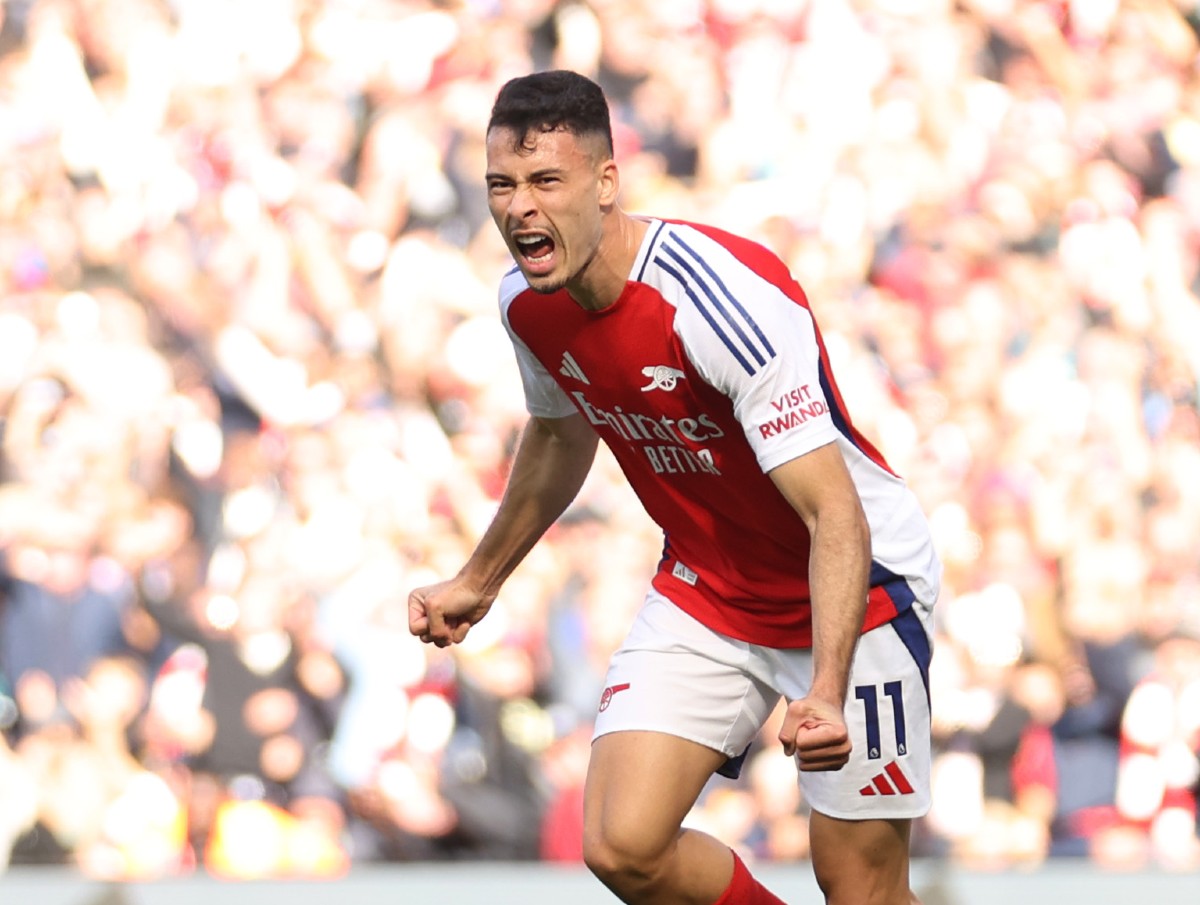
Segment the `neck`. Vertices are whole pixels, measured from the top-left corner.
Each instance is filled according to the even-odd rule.
[[[644,221],[632,217],[615,207],[605,220],[602,238],[595,254],[581,274],[577,284],[568,286],[569,295],[583,308],[594,311],[602,310],[613,304],[621,294],[627,282],[647,227]]]

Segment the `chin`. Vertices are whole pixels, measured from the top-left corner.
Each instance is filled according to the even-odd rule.
[[[527,272],[525,276],[531,290],[540,294],[553,294],[565,288],[567,279],[554,275],[531,276]]]

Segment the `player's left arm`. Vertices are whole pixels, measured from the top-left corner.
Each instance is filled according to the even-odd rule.
[[[782,464],[768,474],[805,523],[811,536],[809,574],[813,632],[813,683],[808,697],[790,703],[779,735],[787,754],[796,754],[803,770],[838,769],[847,762],[851,746],[844,722],[843,711],[851,665],[866,612],[871,555],[870,532],[862,504],[837,443],[833,441]]]
[[[713,313],[706,304],[681,305],[675,324],[690,360],[704,379],[728,396],[760,465],[804,522],[811,537],[808,565],[813,627],[814,681],[808,697],[790,703],[780,735],[786,752],[796,754],[802,770],[836,770],[848,762],[850,747],[843,712],[851,664],[866,612],[871,555],[870,529],[858,491],[839,446],[839,433],[832,417],[835,400],[826,396],[820,337],[800,286],[785,283],[786,266],[764,249],[741,244],[737,250],[688,232],[681,243],[701,264],[692,276],[710,291]]]

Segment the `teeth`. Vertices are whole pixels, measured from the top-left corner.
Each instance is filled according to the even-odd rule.
[[[538,236],[526,236],[522,237],[518,237],[516,240],[518,244],[527,245],[534,244],[538,242],[543,241],[544,237]]]

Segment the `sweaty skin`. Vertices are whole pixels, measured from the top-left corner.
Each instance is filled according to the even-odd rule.
[[[487,136],[488,167],[486,177],[489,208],[498,229],[531,288],[538,293],[552,293],[564,288],[583,309],[599,310],[613,303],[623,290],[647,224],[628,216],[615,207],[620,185],[616,164],[604,151],[600,138],[579,138],[566,131],[531,132],[522,143],[511,129],[493,129]],[[521,245],[521,239],[549,240],[553,247],[532,260]]]

